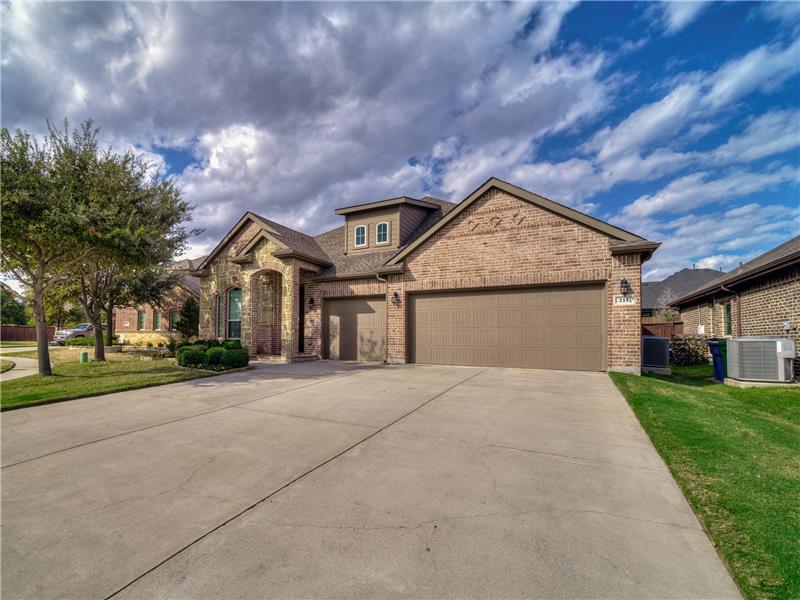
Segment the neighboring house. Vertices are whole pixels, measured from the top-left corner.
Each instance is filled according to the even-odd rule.
[[[793,339],[800,352],[800,235],[784,243],[672,302],[672,306],[678,308],[684,324],[684,333],[703,335],[711,337],[766,336],[779,336]],[[794,361],[795,375],[800,377],[800,353]]]
[[[685,268],[674,273],[662,281],[654,282],[644,282],[642,294],[642,317],[656,316],[658,312],[670,307],[670,303],[675,300],[725,274],[719,270],[703,268],[697,269],[694,265],[691,269]]]
[[[125,334],[161,333],[167,335],[174,331],[174,326],[179,316],[180,309],[189,297],[193,297],[199,301],[200,291],[199,281],[189,273],[194,270],[201,264],[205,257],[194,259],[187,259],[174,263],[173,267],[179,274],[179,282],[164,296],[161,307],[155,307],[148,304],[136,307],[116,308],[114,319],[114,333],[122,334],[123,340]]]
[[[458,205],[429,197],[419,199],[400,197],[336,209],[345,220],[342,226],[317,236],[306,235],[248,211],[192,274],[200,278],[200,337],[239,338],[252,354],[279,356],[284,360],[312,357],[354,360],[586,370],[640,372],[640,315],[641,265],[659,245],[592,217],[492,177]]]

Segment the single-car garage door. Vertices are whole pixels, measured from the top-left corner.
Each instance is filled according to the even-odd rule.
[[[589,285],[424,294],[411,296],[409,307],[409,351],[412,362],[433,364],[535,368],[598,371],[605,370],[606,320],[606,296],[603,284]]]
[[[385,359],[386,347],[386,304],[384,296],[379,298],[350,298],[326,300],[326,356],[331,359],[342,360],[377,361],[381,362]]]

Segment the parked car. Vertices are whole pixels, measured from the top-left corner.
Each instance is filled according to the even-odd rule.
[[[73,328],[69,329],[58,330],[55,332],[53,342],[59,345],[64,345],[67,340],[80,337],[89,337],[94,335],[92,323],[82,323]],[[102,325],[103,332],[107,329],[106,325]]]

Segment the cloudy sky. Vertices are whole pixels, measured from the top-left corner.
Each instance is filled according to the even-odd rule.
[[[645,268],[645,277],[656,280],[693,263],[726,269],[800,233],[800,3],[489,3],[297,4],[203,3],[2,3],[2,126],[41,132],[47,121],[95,119],[105,142],[120,150],[132,147],[162,163],[165,174],[176,177],[195,210],[195,224],[206,231],[193,241],[189,256],[207,253],[246,209],[314,234],[339,224],[332,208],[400,195],[434,195],[457,202],[493,175],[665,243]]]

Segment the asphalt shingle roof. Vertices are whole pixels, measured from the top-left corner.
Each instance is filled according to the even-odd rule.
[[[382,266],[405,246],[410,243],[457,205],[449,202],[431,197],[426,197],[421,200],[440,206],[438,210],[433,210],[410,235],[403,246],[397,249],[349,254],[345,254],[345,225],[316,236],[314,239],[333,265],[318,273],[320,277],[342,276],[349,274],[360,274],[374,272]]]
[[[746,277],[750,275],[755,275],[765,267],[776,261],[795,255],[800,263],[800,234],[778,246],[737,267],[729,272],[716,278],[704,285],[688,292],[672,303],[674,305],[680,304],[686,298],[713,291],[742,277]]]
[[[685,268],[671,275],[662,281],[656,282],[644,282],[642,293],[642,309],[661,308],[659,301],[666,292],[670,292],[668,302],[676,299],[696,289],[725,274],[723,271],[712,269],[695,269]]]

